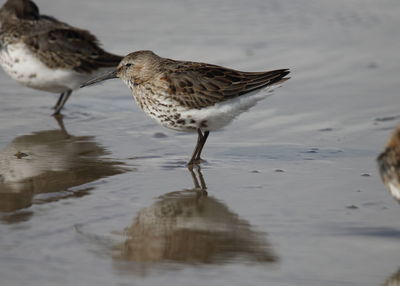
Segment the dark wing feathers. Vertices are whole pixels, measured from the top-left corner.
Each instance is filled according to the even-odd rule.
[[[42,60],[44,62],[51,68],[71,68],[79,72],[91,72],[99,68],[117,66],[122,57],[111,54],[106,52],[100,48],[96,37],[91,34],[87,31],[68,27],[60,27],[51,29],[40,33],[36,33],[26,38],[25,41],[28,46],[32,47]]]
[[[265,72],[242,72],[214,65],[190,62],[184,62],[177,65],[173,68],[169,68],[166,73],[170,83],[170,95],[172,99],[190,108],[200,108],[210,106],[222,101],[242,95],[271,85],[277,84],[288,79],[284,77],[289,74],[289,69],[283,69]]]

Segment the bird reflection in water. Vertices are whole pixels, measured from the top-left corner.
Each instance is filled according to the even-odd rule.
[[[387,187],[394,198],[400,203],[400,126],[394,132],[388,142],[384,151],[377,157],[377,161],[380,174],[383,182]]]
[[[205,181],[198,166],[189,170],[193,178],[194,188],[170,193],[163,195],[154,204],[139,211],[131,226],[125,229],[126,241],[116,247],[114,259],[132,262],[123,264],[125,267],[138,269],[130,269],[134,272],[138,270],[143,271],[148,265],[152,265],[156,262],[173,262],[189,264],[219,264],[236,261],[262,263],[272,263],[278,261],[276,256],[265,239],[264,234],[253,230],[250,224],[241,218],[220,201],[207,194]]]
[[[10,144],[0,151],[0,212],[11,212],[28,207],[35,203],[45,203],[68,197],[79,197],[88,194],[89,189],[84,189],[73,191],[69,189],[101,178],[118,174],[127,171],[120,162],[109,160],[101,157],[108,154],[105,148],[98,145],[92,136],[75,136],[68,134],[63,125],[62,117],[57,117],[60,129],[35,132],[31,134],[17,137]],[[2,220],[11,223],[18,218],[19,214],[2,216]]]

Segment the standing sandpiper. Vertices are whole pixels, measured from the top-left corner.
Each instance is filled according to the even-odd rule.
[[[391,194],[396,200],[400,202],[400,126],[394,132],[388,142],[384,151],[377,157],[377,161],[380,174],[383,182],[388,188]]]
[[[192,165],[201,162],[200,155],[210,132],[225,126],[238,115],[253,106],[260,100],[267,96],[264,88],[282,83],[287,80],[285,76],[289,74],[289,69],[283,69],[264,72],[246,72],[238,71],[219,66],[203,63],[180,61],[160,57],[150,51],[138,51],[128,55],[121,61],[116,70],[87,82],[82,87],[112,78],[120,78],[129,86],[138,105],[151,117],[165,127],[180,131],[198,132],[198,141],[188,165]]]
[[[77,89],[83,83],[95,76],[115,68],[123,57],[108,53],[99,47],[98,39],[87,31],[73,27],[50,16],[40,15],[38,7],[30,0],[8,0],[0,10],[0,63],[3,68],[14,80],[28,87],[49,92],[61,94],[54,108],[54,114],[58,114],[68,99],[73,90]]]

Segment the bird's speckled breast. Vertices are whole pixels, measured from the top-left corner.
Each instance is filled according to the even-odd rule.
[[[168,97],[167,91],[163,89],[156,91],[155,87],[148,85],[138,85],[134,90],[133,94],[136,101],[140,108],[151,117],[165,127],[176,130],[181,131],[195,131],[197,127],[187,124],[187,118],[182,118],[182,113],[185,109],[169,98]]]
[[[143,111],[163,126],[174,130],[183,131],[196,131],[198,124],[192,119],[190,115],[183,115],[187,110],[187,109],[179,105],[168,96],[168,90],[148,84],[134,85],[132,81],[127,84],[131,89],[136,102]]]

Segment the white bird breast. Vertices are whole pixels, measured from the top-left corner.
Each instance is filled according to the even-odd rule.
[[[73,90],[79,88],[80,85],[92,77],[89,73],[85,74],[79,73],[73,70],[67,69],[52,69],[48,67],[37,58],[32,51],[29,50],[24,43],[18,43],[16,44],[12,44],[2,48],[0,54],[0,62],[4,70],[16,81],[24,85],[36,89],[56,93],[61,93],[67,90]]]
[[[206,131],[213,131],[221,128],[227,125],[236,117],[240,114],[248,110],[252,107],[259,101],[265,98],[269,95],[267,87],[263,89],[259,90],[221,102],[205,108],[199,109],[192,109],[185,111],[181,113],[182,118],[189,118],[194,120],[197,122],[206,122],[207,128],[200,128]]]

